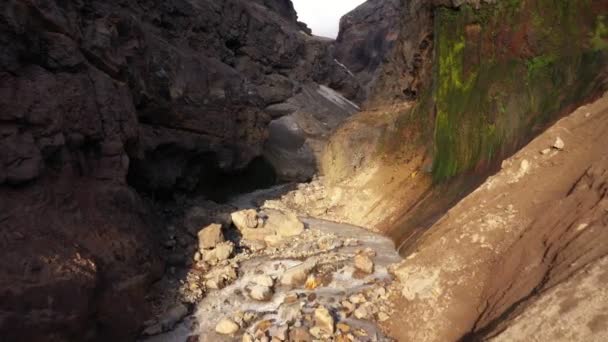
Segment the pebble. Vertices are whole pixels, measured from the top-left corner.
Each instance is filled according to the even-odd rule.
[[[150,336],[157,335],[163,332],[162,326],[159,324],[155,324],[146,328],[142,333],[142,334],[146,336]]]
[[[354,316],[358,319],[365,319],[367,318],[369,314],[365,306],[361,306],[354,311]]]
[[[314,315],[316,326],[325,331],[329,333],[333,334],[335,330],[334,326],[335,324],[334,319],[328,309],[322,306],[318,308],[314,311]]]
[[[363,303],[367,301],[364,295],[362,294],[355,294],[357,295],[352,295],[349,297],[349,301],[354,304],[359,304]]]
[[[249,210],[244,210],[232,213],[231,218],[233,223],[237,228],[237,229],[241,230],[249,228],[254,228],[258,227],[258,216],[256,210],[248,209]]]
[[[311,335],[305,328],[301,327],[298,327],[290,329],[289,335],[289,339],[290,341],[301,342],[312,342],[313,339]]]
[[[273,295],[273,292],[271,288],[266,286],[255,284],[249,288],[249,294],[251,298],[258,301],[262,301],[266,302],[271,300]]]
[[[355,256],[354,260],[355,268],[358,270],[367,274],[369,274],[373,273],[374,269],[374,264],[370,257],[367,255],[361,254],[359,254]]]
[[[269,329],[269,334],[273,339],[276,338],[280,340],[280,341],[284,341],[287,340],[288,336],[288,326],[286,325],[282,325],[280,326],[274,326]]]
[[[324,336],[323,331],[320,327],[314,327],[309,330],[309,331],[312,336],[318,339],[320,339]]]
[[[234,321],[229,318],[222,318],[218,323],[215,328],[215,331],[220,334],[227,335],[231,335],[237,332],[240,328]]]
[[[338,323],[337,325],[337,329],[342,332],[344,333],[348,333],[351,329],[350,326],[344,323]]]
[[[390,317],[389,315],[384,312],[379,312],[377,318],[378,316],[378,321],[383,322],[389,319]]]
[[[273,287],[274,285],[274,281],[271,276],[265,275],[257,275],[252,278],[251,282],[258,285],[269,287]]]
[[[295,286],[303,284],[307,279],[309,273],[316,267],[317,263],[316,259],[308,259],[308,260],[298,265],[287,270],[282,276],[280,281],[282,285],[291,286]]]
[[[188,308],[182,304],[178,304],[167,311],[159,321],[161,326],[165,329],[171,329],[188,314]]]

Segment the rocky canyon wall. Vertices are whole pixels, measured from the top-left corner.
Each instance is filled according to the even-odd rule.
[[[608,2],[599,0],[574,2],[568,1],[523,0],[519,1],[453,1],[407,1],[401,3],[398,37],[378,68],[364,111],[347,122],[333,137],[324,155],[323,168],[328,183],[338,190],[331,195],[336,203],[353,188],[365,189],[366,198],[336,208],[335,218],[355,216],[354,221],[393,232],[397,240],[404,241],[432,222],[436,215],[468,191],[504,158],[510,155],[562,115],[574,107],[600,94],[606,87],[608,61],[605,31]]]
[[[200,0],[151,1],[141,0],[95,1],[4,1],[0,7],[0,173],[0,335],[9,340],[43,341],[133,339],[147,314],[144,297],[151,282],[162,274],[163,266],[156,237],[161,223],[138,194],[143,192],[153,197],[169,197],[176,192],[206,193],[222,177],[246,168],[254,161],[263,160],[269,135],[286,134],[281,126],[270,132],[270,123],[296,111],[317,126],[337,112],[344,118],[357,108],[321,83],[343,90],[348,97],[355,98],[360,86],[333,58],[330,49],[331,42],[311,36],[298,20],[290,0],[226,1]],[[313,117],[293,99],[307,92],[314,98],[338,107],[324,117]],[[305,146],[310,135],[320,141],[339,120],[324,128],[299,132],[297,150]],[[308,173],[292,175],[305,180],[317,169],[312,149],[305,159]]]

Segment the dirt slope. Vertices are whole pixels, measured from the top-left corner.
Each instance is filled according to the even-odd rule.
[[[454,207],[423,235],[415,250],[395,271],[403,289],[398,300],[402,315],[394,315],[389,326],[392,335],[400,341],[445,341],[486,339],[492,337],[505,341],[595,341],[606,340],[607,318],[605,310],[608,299],[603,291],[608,281],[608,275],[604,266],[608,252],[608,158],[606,151],[608,140],[608,94],[594,103],[580,108],[557,123],[504,163],[501,171]],[[565,144],[563,150],[552,147],[559,137]]]

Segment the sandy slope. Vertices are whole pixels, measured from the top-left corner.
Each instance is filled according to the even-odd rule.
[[[594,103],[580,108],[556,124],[503,164],[502,170],[454,207],[423,236],[416,250],[400,266],[396,272],[402,288],[399,304],[402,314],[393,316],[387,327],[399,341],[445,341],[485,339],[496,336],[501,341],[599,341],[608,339],[607,295],[599,290],[608,284],[608,270],[597,265],[605,264],[608,248],[608,94]],[[552,148],[558,136],[566,143],[563,150]]]

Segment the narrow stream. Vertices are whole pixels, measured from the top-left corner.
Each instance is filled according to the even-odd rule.
[[[320,304],[337,313],[341,301],[353,294],[357,294],[369,288],[391,282],[388,266],[401,260],[391,239],[358,227],[315,219],[304,218],[307,229],[303,235],[312,237],[299,239],[293,243],[293,248],[280,250],[268,255],[258,256],[245,261],[239,267],[239,278],[232,284],[220,290],[210,292],[197,306],[196,312],[176,326],[174,330],[145,340],[149,342],[182,342],[187,340],[189,336],[198,335],[198,341],[241,341],[243,330],[234,336],[225,336],[215,333],[215,326],[220,319],[238,312],[256,312],[258,316],[257,321],[271,321],[273,325],[284,325],[293,323],[297,316],[308,315]],[[245,288],[254,276],[264,274],[277,279],[287,270],[302,263],[313,259],[317,264],[333,270],[323,283],[315,288],[292,288],[276,285],[272,299],[267,302],[254,301],[245,295]],[[339,320],[355,329],[364,330],[363,337],[356,339],[362,341],[383,341],[388,340],[371,321],[357,320],[352,316]],[[356,272],[353,263],[354,255],[364,249],[370,249],[375,252],[373,273],[366,275]],[[332,237],[329,248],[317,253],[313,245],[328,237]],[[301,251],[313,254],[305,258],[293,258]],[[287,297],[299,299],[295,301],[286,301]],[[359,243],[348,243],[356,239]]]

